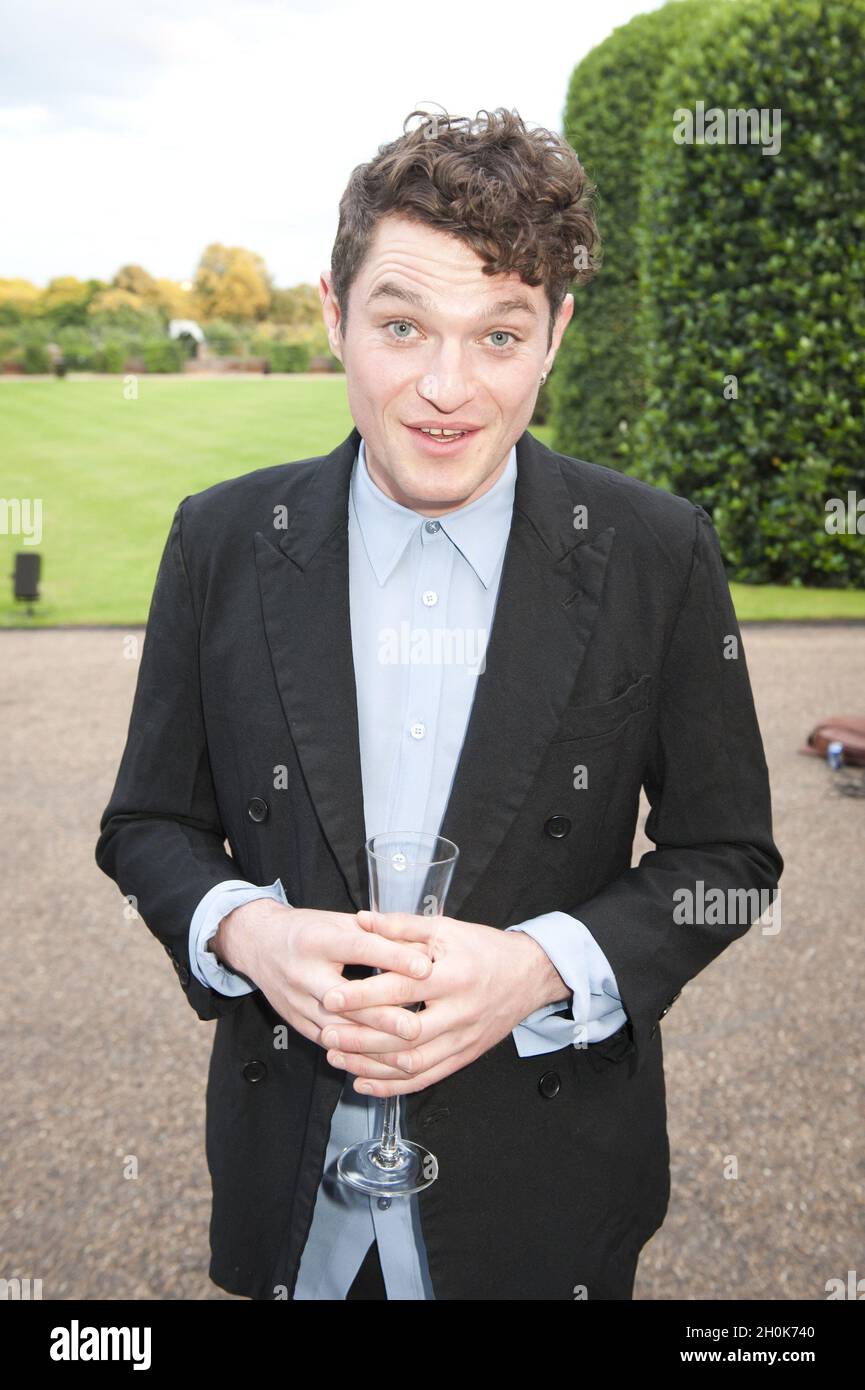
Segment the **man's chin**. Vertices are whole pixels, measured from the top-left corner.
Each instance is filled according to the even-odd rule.
[[[390,490],[406,500],[404,504],[415,509],[440,507],[455,508],[463,505],[481,484],[482,479],[473,474],[468,478],[453,464],[449,467],[443,460],[407,474],[400,473],[393,481],[389,481]]]

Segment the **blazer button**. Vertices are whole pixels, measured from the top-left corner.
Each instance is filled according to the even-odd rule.
[[[257,823],[263,822],[267,817],[269,813],[269,808],[267,802],[263,799],[258,797],[254,797],[248,802],[247,812],[250,819]]]
[[[658,1024],[654,1023],[651,1027],[649,1031],[649,1039],[653,1038],[657,1034],[658,1028]]]
[[[251,1060],[244,1066],[242,1074],[244,1079],[248,1082],[252,1083],[256,1083],[264,1079],[267,1073],[267,1068],[265,1064],[259,1060]]]
[[[568,817],[560,815],[554,815],[547,820],[544,827],[546,832],[550,837],[557,838],[562,838],[568,834],[571,828],[571,821]]]
[[[538,1084],[538,1088],[542,1096],[546,1098],[552,1098],[556,1096],[560,1090],[561,1084],[559,1075],[553,1070],[542,1075]]]

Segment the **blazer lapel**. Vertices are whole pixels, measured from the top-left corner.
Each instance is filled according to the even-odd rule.
[[[597,619],[606,569],[616,530],[610,526],[591,539],[573,526],[574,504],[554,454],[526,431],[517,442],[517,477],[512,523],[489,641],[440,834],[458,844],[460,854],[445,906],[446,915],[456,916],[483,873],[517,815],[571,696]]]
[[[254,539],[265,629],[281,700],[315,808],[357,909],[368,906],[365,854],[365,823],[349,601],[348,506],[351,471],[361,437],[356,429],[332,453],[320,460],[276,547],[257,532]]]
[[[440,834],[455,841],[461,851],[444,910],[455,917],[515,819],[570,697],[598,615],[605,571],[615,533],[612,526],[590,539],[572,527],[573,503],[555,456],[526,431],[517,442],[517,476],[513,517],[489,641]],[[368,906],[368,884],[364,851],[365,825],[349,603],[348,506],[350,476],[361,438],[355,428],[344,442],[319,462],[276,547],[257,531],[255,549],[266,634],[283,707],[319,818],[357,908]]]

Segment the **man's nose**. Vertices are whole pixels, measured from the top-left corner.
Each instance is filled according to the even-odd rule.
[[[459,362],[456,364],[440,365],[433,369],[425,371],[418,384],[418,392],[425,399],[435,404],[444,411],[454,410],[473,393],[468,374],[463,364]]]

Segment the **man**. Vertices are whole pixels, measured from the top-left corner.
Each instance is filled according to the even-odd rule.
[[[329,456],[255,471],[185,498],[176,511],[156,580],[127,743],[95,855],[167,950],[197,1016],[217,1019],[207,1096],[207,1154],[213,1185],[211,1278],[229,1291],[257,1298],[631,1299],[639,1251],[666,1214],[670,1174],[659,1022],[681,989],[760,915],[749,895],[743,921],[682,921],[682,893],[774,891],[783,865],[772,837],[768,776],[743,653],[728,657],[739,636],[715,533],[703,508],[605,468],[551,453],[526,430],[574,307],[567,286],[595,269],[596,233],[584,172],[566,142],[502,110],[474,123],[442,117],[384,147],[349,179],[322,303],[332,349],[343,361],[354,430]],[[461,851],[442,918],[370,914],[364,840],[386,829],[421,829],[454,840]],[[400,1130],[435,1152],[439,1177],[413,1198],[370,1198],[338,1181],[335,1164],[342,1147],[375,1133],[379,1099],[400,1096]],[[657,848],[629,867],[641,786],[652,804],[646,830]]]

